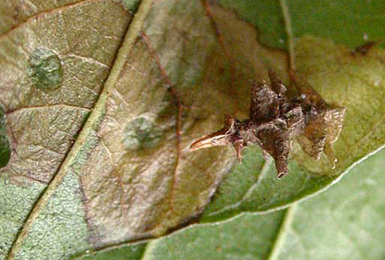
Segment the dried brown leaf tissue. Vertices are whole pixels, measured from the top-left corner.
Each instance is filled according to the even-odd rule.
[[[328,157],[334,168],[337,161],[332,148],[332,143],[337,140],[342,127],[345,109],[326,103],[320,95],[303,79],[294,71],[290,72],[292,84],[289,89],[279,80],[274,71],[269,71],[270,84],[265,81],[251,83],[251,97],[249,119],[241,121],[229,116],[225,116],[225,124],[223,128],[192,143],[190,147],[190,151],[217,146],[225,146],[232,144],[236,151],[238,160],[241,161],[243,148],[252,144],[259,145],[265,157],[269,155],[274,158],[277,171],[277,178],[280,179],[288,174],[288,164],[289,154],[292,147],[293,139],[296,137],[304,152],[316,160],[320,159],[322,152]]]

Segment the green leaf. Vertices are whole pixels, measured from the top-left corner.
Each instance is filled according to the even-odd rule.
[[[249,149],[242,165],[236,163],[232,149],[212,149],[191,153],[186,149],[193,140],[220,127],[225,113],[242,118],[247,117],[249,102],[249,81],[267,79],[267,67],[273,68],[287,84],[288,52],[263,46],[283,47],[279,40],[285,30],[297,32],[288,26],[300,13],[293,15],[285,0],[278,6],[262,0],[258,6],[244,0],[245,20],[253,12],[262,14],[253,20],[257,28],[238,17],[232,9],[219,6],[208,1],[161,1],[143,0],[128,30],[131,12],[138,4],[132,1],[91,0],[57,5],[36,6],[10,23],[12,15],[6,16],[0,43],[0,69],[0,104],[6,115],[5,128],[12,152],[8,164],[1,169],[0,196],[0,228],[1,258],[67,258],[83,252],[162,235],[197,221],[204,210],[202,223],[227,219],[246,211],[260,212],[278,209],[326,188],[356,163],[383,146],[385,137],[383,121],[384,102],[384,50],[374,49],[365,56],[351,54],[348,48],[323,38],[304,37],[293,43],[294,35],[288,34],[290,60],[328,102],[347,107],[346,118],[341,136],[335,146],[339,164],[334,171],[324,159],[317,163],[308,158],[296,146],[290,168],[291,175],[278,182],[270,160],[264,161],[257,147]],[[279,33],[269,41],[273,31],[261,18],[271,17]],[[0,10],[21,11],[17,5],[9,7],[4,5]],[[210,206],[205,210],[224,177],[224,181]],[[362,89],[371,89],[364,94]]]
[[[239,259],[358,259],[383,259],[385,255],[384,241],[385,201],[380,199],[385,196],[385,178],[383,171],[385,164],[385,151],[384,149],[352,170],[350,174],[326,192],[304,202],[294,205],[288,209],[262,215],[252,214],[244,214],[228,222],[217,224],[196,225],[169,236],[143,243],[133,248],[141,247],[141,253],[126,259]],[[118,248],[93,253],[81,259],[119,259],[123,251],[127,252],[132,246],[122,246]]]
[[[97,254],[86,252],[86,254],[85,255],[74,258],[72,259],[78,259],[89,260],[93,259],[94,260],[105,260],[114,259],[114,260],[141,259],[142,256],[146,248],[146,244],[144,243],[140,243],[136,245],[125,246],[108,251],[103,251],[103,253],[95,253]]]
[[[332,0],[315,1],[299,0],[282,1],[258,0],[260,1],[248,0],[235,1],[229,0],[217,0],[221,5],[232,8],[236,11],[239,17],[249,22],[258,28],[260,33],[259,38],[261,43],[274,48],[287,48],[287,36],[285,28],[285,21],[282,12],[281,2],[285,2],[290,13],[292,33],[296,37],[301,37],[305,35],[312,35],[327,39],[331,39],[336,43],[342,44],[354,49],[357,45],[366,41],[382,41],[384,30],[379,24],[383,24],[385,20],[383,13],[385,6],[385,2],[380,0],[372,0],[368,1],[362,0],[357,1],[343,0],[336,1]]]

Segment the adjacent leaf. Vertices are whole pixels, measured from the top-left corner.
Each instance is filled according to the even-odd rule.
[[[107,76],[131,16],[118,2],[100,0],[102,1],[63,2],[59,5],[51,1],[35,3],[39,1],[2,1],[0,5],[1,14],[0,47],[0,109],[4,110],[5,120],[1,119],[1,137],[0,151],[3,151],[4,139],[8,141],[12,155],[0,171],[0,259],[4,259],[7,253],[36,201],[58,170],[100,93],[103,83]],[[75,205],[68,205],[75,211]],[[51,257],[53,252],[47,252]]]
[[[289,209],[271,213],[265,215],[245,214],[228,222],[212,225],[208,224],[195,226],[169,236],[138,245],[132,246],[122,246],[118,248],[93,253],[81,259],[118,259],[124,255],[122,252],[127,252],[139,246],[142,250],[140,254],[133,256],[129,259],[231,259],[364,259],[383,259],[385,255],[385,239],[384,235],[385,231],[385,201],[380,199],[385,196],[384,186],[385,178],[383,171],[385,164],[385,150],[384,149],[353,169],[350,174],[326,192],[314,198],[293,206]]]
[[[69,258],[72,259],[81,259],[88,260],[92,259],[97,260],[111,260],[109,259],[118,260],[124,260],[131,259],[129,260],[141,259],[142,256],[146,247],[146,243],[139,243],[135,245],[133,245],[120,247],[113,250],[103,251],[103,253],[90,253],[89,251],[84,255],[82,255],[77,257]]]
[[[385,217],[385,204],[383,200],[385,180],[383,172],[385,165],[385,149],[371,157],[355,168],[334,187],[317,197],[295,206],[293,221],[286,230],[281,246],[278,250],[277,259],[301,259],[318,257],[322,259],[383,259],[385,255],[384,241],[385,227],[384,223]]]
[[[280,3],[284,2],[287,5],[291,20],[291,28],[295,37],[300,37],[306,35],[311,35],[333,40],[336,43],[347,45],[350,48],[354,48],[358,45],[366,41],[382,41],[384,33],[384,28],[377,25],[385,23],[383,12],[385,6],[385,2],[381,0],[359,1],[341,0],[337,1],[331,0],[316,1],[298,0],[278,0],[274,1],[268,0],[261,0],[257,1],[249,0],[234,1],[230,0],[217,0],[221,5],[233,8],[239,17],[249,22],[258,28],[260,33],[258,37],[261,43],[271,47],[280,48],[287,48],[288,41],[285,26],[286,26],[282,11],[282,7]]]
[[[287,34],[285,28],[285,22],[282,13],[282,9],[278,0],[273,1],[269,0],[260,0],[256,1],[252,0],[243,0],[239,1],[227,0],[216,0],[219,4],[225,7],[228,7],[234,10],[239,18],[249,22],[257,28],[258,28],[258,41],[262,44],[275,48],[283,49],[287,49]]]
[[[353,2],[348,0],[341,0],[337,1],[329,0],[313,2],[302,0],[296,0],[292,1],[286,1],[292,17],[292,26],[294,37],[310,34],[328,39],[332,39],[334,42],[346,45],[350,48],[354,48],[358,45],[366,41],[382,41],[384,33],[384,28],[377,25],[385,23],[385,18],[382,11],[385,7],[385,2],[380,0],[360,1]]]
[[[142,256],[132,259],[203,259],[264,259],[268,259],[269,253],[273,248],[275,241],[285,219],[285,211],[281,211],[270,214],[262,215],[257,217],[249,215],[243,216],[225,224],[213,225],[204,225],[194,226],[172,236],[154,240],[148,243]],[[111,250],[110,255],[114,255],[111,253],[116,250]],[[97,253],[96,255],[99,259],[101,258]],[[105,252],[99,254],[104,256]]]

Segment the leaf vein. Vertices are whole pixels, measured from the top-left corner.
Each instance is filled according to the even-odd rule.
[[[82,5],[91,2],[95,2],[100,1],[102,0],[81,0],[81,1],[65,5],[58,7],[54,9],[43,11],[32,16],[28,18],[24,21],[17,25],[13,27],[9,30],[0,35],[0,41],[14,31],[24,26],[29,22],[42,16],[53,13],[62,11],[66,9]]]
[[[161,73],[164,80],[168,86],[168,89],[174,98],[178,108],[176,124],[176,159],[175,168],[172,175],[171,189],[170,200],[170,211],[173,211],[174,192],[174,188],[177,180],[176,177],[181,157],[181,126],[182,106],[181,99],[178,93],[174,89],[171,81],[167,75],[165,69],[160,62],[159,57],[152,45],[148,37],[144,31],[141,31],[141,35],[144,42],[152,56],[157,66]]]

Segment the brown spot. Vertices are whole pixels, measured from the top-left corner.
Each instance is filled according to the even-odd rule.
[[[363,56],[367,55],[370,50],[378,44],[378,42],[372,41],[358,46],[353,50],[349,53],[353,56],[357,56],[355,55],[360,54]]]

